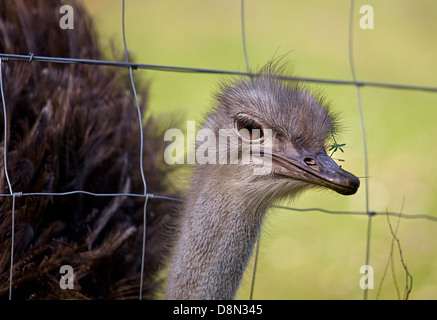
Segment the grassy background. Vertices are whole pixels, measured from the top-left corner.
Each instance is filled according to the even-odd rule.
[[[254,299],[361,299],[364,293],[359,286],[360,268],[365,262],[367,216],[335,215],[313,212],[300,213],[277,209],[269,212],[263,235],[254,295]],[[403,213],[437,215],[436,183],[437,94],[363,87],[362,100],[368,140],[369,164],[370,209],[376,211],[399,211],[404,200]],[[245,71],[241,37],[240,0],[219,0],[151,1],[129,0],[126,4],[126,31],[128,47],[136,62],[143,63]],[[246,0],[246,33],[249,64],[254,68],[262,66],[273,57],[285,54],[296,75],[301,76],[351,80],[348,55],[349,0],[278,1]],[[355,1],[354,45],[356,71],[358,80],[432,86],[437,87],[437,43],[434,38],[437,28],[437,3],[432,0]],[[176,111],[184,119],[199,121],[211,102],[211,95],[216,89],[221,76],[147,71],[137,71],[134,78],[150,80],[150,112],[170,116]],[[406,264],[414,279],[411,299],[437,299],[437,223],[426,220],[404,220],[400,221],[398,235]],[[318,85],[342,114],[345,127],[338,143],[346,143],[343,166],[360,177],[364,176],[363,148],[355,86]],[[85,3],[95,18],[103,47],[112,37],[121,53],[123,46],[121,32],[121,0],[95,0]],[[373,218],[371,240],[370,261],[375,273],[375,289],[369,291],[369,299],[374,299],[389,255],[392,237],[385,216]],[[292,205],[298,207],[320,207],[333,210],[365,210],[364,179],[357,195],[345,197],[329,192],[309,191]],[[363,30],[359,28],[360,5],[373,5],[375,17],[375,30]],[[393,278],[389,272],[381,289],[380,299],[397,299]],[[405,283],[405,274],[400,263],[399,255],[394,253],[395,278],[402,294]],[[250,265],[238,295],[242,300],[249,297],[251,275]]]

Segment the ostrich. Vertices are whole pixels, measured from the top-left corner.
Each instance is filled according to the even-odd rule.
[[[191,186],[181,207],[169,201],[151,199],[147,206],[147,240],[143,297],[152,298],[165,286],[159,271],[169,265],[166,299],[233,299],[238,287],[269,207],[276,200],[294,197],[307,188],[316,187],[328,188],[345,195],[355,194],[359,186],[359,179],[340,167],[324,152],[330,134],[336,127],[336,118],[325,102],[298,83],[290,83],[280,79],[283,72],[273,62],[251,78],[240,78],[223,84],[216,96],[216,104],[202,127],[218,136],[220,129],[227,129],[231,134],[229,146],[217,148],[217,157],[228,154],[232,144],[242,145],[242,141],[260,146],[259,161],[271,160],[271,172],[256,176],[253,170],[262,166],[253,153],[248,163],[226,164],[216,163],[196,164]],[[2,64],[5,96],[8,113],[7,166],[13,190],[24,192],[63,192],[75,190],[85,190],[97,193],[142,193],[142,184],[139,169],[139,125],[126,75],[117,70],[107,70],[97,67],[43,63],[10,62]],[[13,299],[136,299],[139,289],[143,199],[124,196],[109,198],[76,194],[68,196],[29,196],[16,198],[13,294]],[[2,9],[0,13],[0,53],[31,52],[38,55],[101,59],[91,20],[79,4],[75,3],[75,29],[67,32],[58,28],[60,0],[12,1],[0,0]],[[179,197],[181,192],[175,192],[171,179],[174,167],[164,164],[163,132],[175,124],[164,119],[149,118],[144,125],[144,167],[149,193]],[[1,197],[0,202],[0,296],[6,297],[9,291],[9,278],[11,237],[11,197]],[[75,273],[75,290],[61,290],[59,283],[61,265],[71,265]],[[1,161],[0,186],[4,195],[9,192]],[[217,141],[207,140],[207,145],[217,147]],[[147,97],[147,86],[143,86],[143,98]],[[145,111],[146,103],[144,98],[140,106]],[[272,148],[264,147],[269,140]],[[0,148],[2,160],[4,148]]]

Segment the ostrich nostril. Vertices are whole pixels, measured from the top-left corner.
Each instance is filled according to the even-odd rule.
[[[313,169],[317,171],[320,171],[320,169],[318,165],[316,160],[313,158],[308,157],[304,159],[304,161],[306,164],[308,166]]]

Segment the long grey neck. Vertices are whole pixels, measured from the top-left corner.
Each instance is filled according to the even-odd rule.
[[[169,276],[167,299],[233,299],[251,255],[255,243],[258,236],[266,209],[261,205],[242,199],[241,191],[229,189],[229,183],[212,182],[197,185],[194,181],[182,218],[179,237]]]

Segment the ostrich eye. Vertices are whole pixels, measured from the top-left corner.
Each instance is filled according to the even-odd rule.
[[[254,121],[250,119],[244,118],[237,118],[235,121],[235,125],[239,135],[248,140],[258,140],[264,137],[264,133],[261,125]]]

